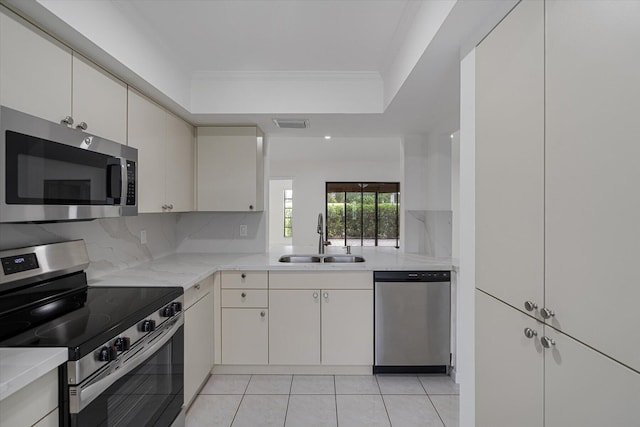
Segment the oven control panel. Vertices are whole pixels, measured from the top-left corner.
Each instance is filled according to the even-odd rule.
[[[6,257],[1,258],[1,262],[3,270],[5,275],[13,274],[30,270],[38,269],[39,267],[38,261],[35,253],[31,253],[27,254],[17,255]]]

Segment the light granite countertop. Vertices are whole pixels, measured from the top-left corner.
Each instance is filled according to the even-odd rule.
[[[185,290],[217,271],[230,270],[328,271],[342,270],[379,271],[410,270],[453,270],[453,263],[451,258],[435,258],[417,254],[402,253],[393,248],[354,248],[352,254],[364,256],[365,262],[358,263],[283,263],[278,261],[280,256],[286,254],[314,254],[310,248],[283,247],[264,253],[237,253],[233,254],[211,253],[181,253],[173,254],[123,270],[90,280],[90,286],[182,286]],[[325,255],[344,254],[344,252],[330,248]]]
[[[2,400],[64,363],[68,360],[68,352],[67,348],[0,348],[0,400]]]
[[[402,253],[393,248],[353,248],[353,255],[363,256],[366,261],[359,263],[280,263],[277,258],[285,254],[315,254],[313,248],[282,247],[263,253],[237,253],[233,254],[211,253],[176,253],[126,269],[89,280],[89,286],[180,286],[187,289],[217,271],[232,270],[326,271],[349,270],[371,271],[418,270],[450,270],[454,269],[452,259],[427,257],[422,255]],[[67,348],[2,348],[0,352],[0,401],[61,364],[67,361]],[[328,248],[326,255],[345,254],[338,248]]]

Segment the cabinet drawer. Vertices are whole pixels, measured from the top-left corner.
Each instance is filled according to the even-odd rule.
[[[213,290],[213,276],[210,276],[205,279],[195,284],[190,288],[185,291],[184,299],[185,303],[185,310],[192,306],[196,302],[207,294]]]
[[[224,289],[222,292],[222,307],[241,308],[264,308],[268,307],[268,299],[267,290],[247,289],[240,290],[236,289]]]
[[[221,278],[222,282],[220,287],[228,289],[268,289],[268,275],[266,271],[224,271]]]

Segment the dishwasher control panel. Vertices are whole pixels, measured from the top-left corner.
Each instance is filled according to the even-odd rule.
[[[374,274],[374,282],[404,282],[408,281],[429,282],[449,282],[451,277],[450,275],[450,271],[376,271]]]

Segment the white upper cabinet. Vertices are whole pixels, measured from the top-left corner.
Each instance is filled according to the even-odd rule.
[[[6,106],[57,123],[70,116],[73,121],[72,127],[80,126],[88,132],[123,144],[127,144],[127,88],[125,84],[14,14],[2,7],[0,17],[0,102]]]
[[[133,89],[129,89],[128,103],[129,145],[138,149],[138,204],[140,213],[170,212],[193,211],[193,166],[194,146],[193,127],[185,122],[169,113]]]
[[[86,124],[88,132],[123,144],[127,144],[127,87],[124,83],[102,70],[86,59],[74,52],[73,57],[73,81],[72,116],[74,120],[74,126]]]
[[[640,143],[640,1],[621,2],[597,1],[582,2],[548,1],[546,6],[547,24],[546,69],[546,234],[546,270],[545,291],[546,305],[555,312],[551,325],[640,371],[640,312],[636,302],[640,300],[640,271],[636,267],[640,257],[640,199],[638,195]]]
[[[485,39],[477,48],[476,121],[476,286],[521,310],[526,300],[543,307],[544,211],[544,14],[543,3],[539,1],[525,1],[518,5]]]
[[[264,180],[263,135],[258,127],[198,127],[197,132],[197,211],[262,211],[264,207]]]
[[[0,104],[57,123],[72,114],[72,59],[71,50],[46,34],[15,15],[0,5]]]

